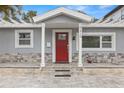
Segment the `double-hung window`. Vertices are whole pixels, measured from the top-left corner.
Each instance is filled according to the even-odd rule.
[[[33,48],[33,30],[16,30],[15,33],[15,48]]]
[[[82,36],[82,50],[85,51],[115,51],[115,33],[113,32],[108,32],[104,33],[100,32],[91,32],[93,33],[88,32],[84,32]]]

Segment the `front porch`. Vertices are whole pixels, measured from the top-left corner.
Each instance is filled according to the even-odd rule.
[[[54,63],[59,62],[57,58],[58,58],[59,55],[60,61],[65,62],[69,62],[69,63],[73,62],[73,56],[76,54],[78,54],[78,60],[76,61],[77,63],[77,67],[81,67],[83,66],[82,59],[82,29],[83,31],[82,27],[82,23],[42,23],[41,42],[42,43],[41,50],[41,60],[42,58],[40,66],[41,68],[46,66],[46,62],[48,61],[45,56],[47,55],[45,54],[50,54],[51,56],[51,62]],[[67,44],[66,42],[65,48],[67,48],[67,49],[61,51],[64,52],[62,53],[64,54],[60,53],[61,49],[59,50],[57,50],[56,39],[56,33],[68,33],[68,35],[66,40]],[[79,35],[77,39],[77,34],[78,32],[80,36]],[[64,47],[65,46],[60,45],[63,47],[62,50],[63,49],[64,49]],[[79,50],[77,52],[77,46]],[[79,42],[78,45],[77,44],[77,42]],[[63,58],[65,57],[68,56],[66,57],[68,58]],[[59,41],[61,42],[60,39]],[[64,41],[63,39],[62,41]],[[59,49],[59,47],[57,48]],[[65,54],[66,56],[64,56]],[[67,55],[66,54],[67,52]]]

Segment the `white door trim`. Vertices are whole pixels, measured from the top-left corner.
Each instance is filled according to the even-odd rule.
[[[72,62],[72,29],[53,29],[52,34],[52,62],[55,63],[56,61],[56,37],[55,33],[58,32],[68,32],[69,39],[68,37],[69,48],[68,50],[69,56],[69,62]]]

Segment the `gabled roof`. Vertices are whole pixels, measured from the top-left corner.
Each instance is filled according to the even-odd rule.
[[[58,8],[54,10],[48,12],[42,15],[34,17],[33,20],[34,18],[34,22],[37,22],[35,23],[46,20],[47,19],[58,15],[65,14],[72,17],[82,20],[86,21],[87,22],[91,22],[93,19],[94,18],[90,16],[80,12],[67,9],[63,7],[59,7],[61,8]]]

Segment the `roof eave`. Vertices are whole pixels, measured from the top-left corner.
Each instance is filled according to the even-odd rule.
[[[80,19],[84,20],[88,22],[91,22],[93,18],[94,17],[91,17],[87,15],[77,12],[72,10],[66,9],[62,7],[63,8],[59,8],[48,12],[47,13],[40,16],[37,16],[33,18],[35,23],[40,22],[38,21],[42,21],[49,18],[53,16],[57,16],[55,15],[62,13],[64,14],[64,13],[71,16],[76,17]]]
[[[2,24],[1,23],[0,28],[41,28],[43,26],[36,24]]]

